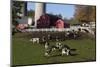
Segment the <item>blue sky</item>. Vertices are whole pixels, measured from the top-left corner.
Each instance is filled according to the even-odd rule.
[[[68,18],[69,20],[72,16],[73,17],[75,10],[75,9],[74,5],[70,5],[60,4],[55,4],[51,3],[53,4],[50,3],[48,4],[46,4],[46,11],[47,13],[60,14],[64,17]],[[28,2],[28,6],[27,9],[30,10],[32,9],[33,11],[35,8],[35,3],[32,2]]]

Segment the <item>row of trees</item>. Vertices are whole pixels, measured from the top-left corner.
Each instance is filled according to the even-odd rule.
[[[75,11],[74,18],[80,22],[88,22],[86,23],[91,22],[95,22],[96,20],[96,7],[94,6],[82,6],[76,5],[75,7]]]

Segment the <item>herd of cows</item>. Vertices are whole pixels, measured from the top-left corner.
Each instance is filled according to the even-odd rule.
[[[33,38],[32,38],[29,40],[33,42],[33,45],[35,43],[42,44],[43,45],[45,50],[44,55],[46,56],[50,56],[50,55],[53,51],[57,51],[58,52],[59,51],[63,57],[63,55],[71,55],[71,51],[72,52],[76,50],[75,48],[74,50],[70,48],[67,44],[63,44],[60,42],[68,39],[79,39],[81,37],[80,30],[76,31],[72,30],[73,31],[61,32],[52,32],[54,33],[48,32],[43,32],[33,33]],[[53,45],[51,45],[50,42],[54,42],[52,41],[57,42]],[[36,36],[37,35],[39,36]]]

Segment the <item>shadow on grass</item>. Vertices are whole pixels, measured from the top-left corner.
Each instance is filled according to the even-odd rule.
[[[75,56],[79,54],[77,53],[76,52],[77,49],[70,49],[71,53],[70,51],[70,56]]]
[[[72,51],[68,54],[70,55],[64,55],[62,56],[62,54],[51,55],[49,56],[43,56],[47,58],[48,58],[61,56],[64,57],[67,56],[75,56],[80,54],[76,53],[76,49],[69,49]]]

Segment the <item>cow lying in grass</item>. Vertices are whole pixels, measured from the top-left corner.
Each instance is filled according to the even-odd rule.
[[[70,48],[66,45],[65,44],[62,48],[62,56],[65,55],[70,55]]]
[[[39,38],[33,38],[29,40],[32,41],[34,43],[39,43]]]
[[[54,52],[52,51],[57,51],[57,50],[61,52],[62,56],[65,55],[70,55],[70,49],[67,45],[63,45],[60,43],[59,43],[55,45],[50,46],[50,45],[47,41],[45,44],[45,56],[50,56],[50,53]]]

